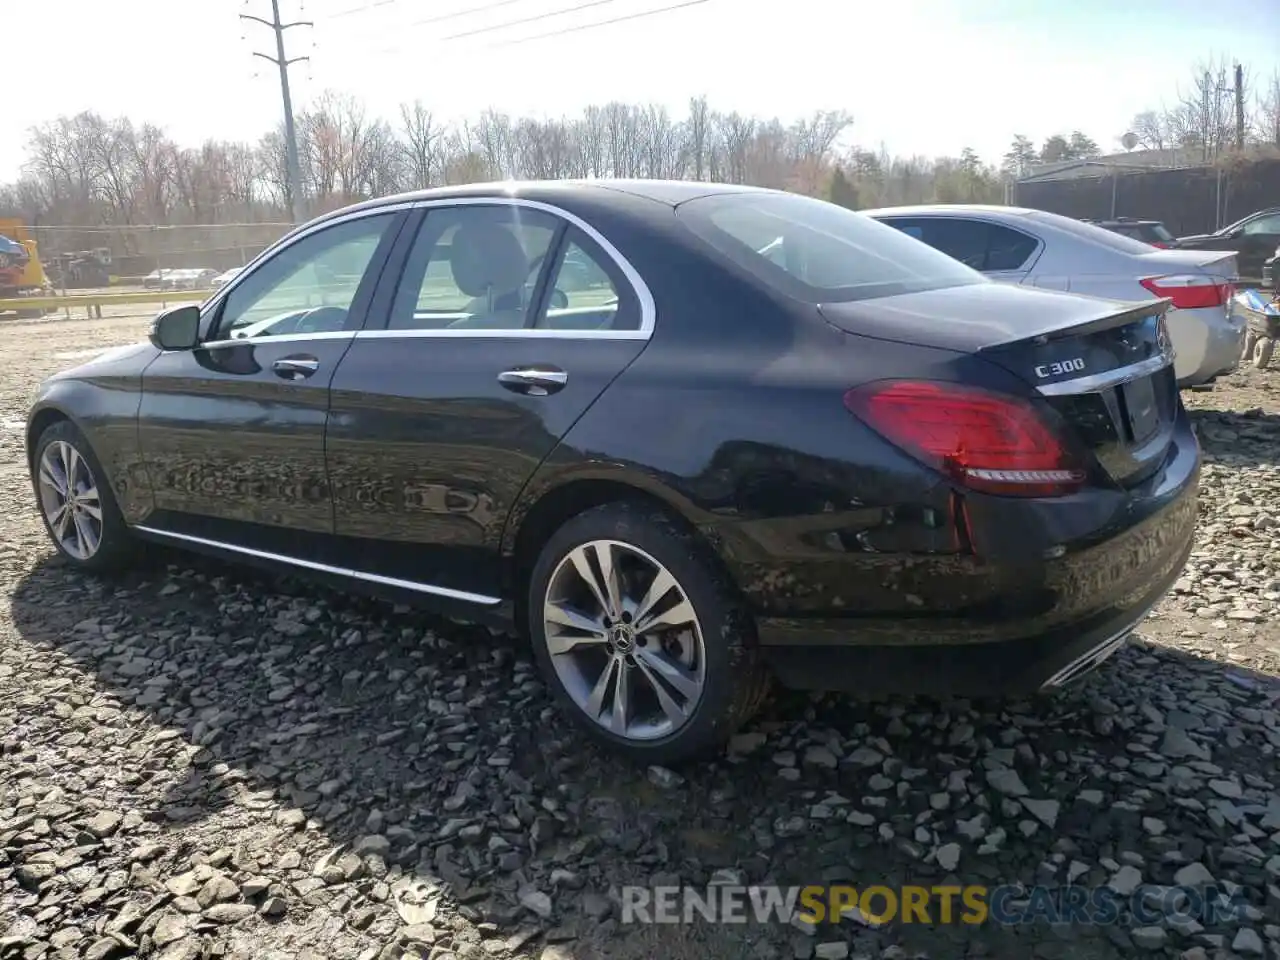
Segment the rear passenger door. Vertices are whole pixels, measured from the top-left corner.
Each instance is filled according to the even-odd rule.
[[[1040,251],[1041,242],[1029,234],[989,221],[956,216],[936,217],[885,218],[884,222],[901,230],[996,280],[1015,283],[1026,282]]]
[[[356,335],[332,382],[326,457],[334,490],[336,534],[353,568],[412,583],[420,592],[482,604],[502,596],[500,540],[510,509],[530,475],[602,391],[643,350],[653,326],[652,300],[641,280],[601,235],[572,215],[528,201],[502,200],[429,202],[404,229],[376,295],[368,326]]]

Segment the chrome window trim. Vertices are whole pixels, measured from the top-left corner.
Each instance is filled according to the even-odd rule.
[[[145,534],[209,547],[269,561],[295,566],[314,571],[450,599],[486,606],[494,606],[503,602],[500,598],[355,570],[331,565],[219,541],[142,525],[136,525],[131,528]]]
[[[195,349],[214,349],[239,346],[252,346],[264,344],[314,341],[319,340],[352,340],[356,334],[355,330],[345,331],[324,331],[305,333],[267,335],[256,337],[232,338],[198,344]]]
[[[498,329],[447,329],[398,330],[364,330],[356,332],[355,339],[360,340],[391,339],[445,339],[462,338],[492,340],[499,339],[558,339],[647,341],[651,334],[635,330],[583,330],[519,328],[506,330]]]
[[[498,329],[417,329],[396,330],[378,329],[224,339],[200,344],[197,348],[216,348],[248,343],[299,342],[315,339],[430,339],[434,338],[619,340],[642,341],[650,339],[656,324],[656,304],[650,289],[634,266],[600,231],[579,216],[553,204],[517,197],[489,196],[445,198],[405,201],[369,208],[334,217],[302,228],[263,251],[241,270],[239,274],[201,306],[202,320],[218,310],[225,298],[265,259],[324,229],[355,220],[403,210],[477,206],[509,206],[537,210],[560,219],[582,231],[603,250],[626,279],[637,299],[640,311],[640,324],[635,330],[571,330],[538,328]]]

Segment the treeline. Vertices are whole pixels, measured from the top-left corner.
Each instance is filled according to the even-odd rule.
[[[444,123],[421,101],[403,104],[394,118],[374,117],[355,97],[331,92],[321,96],[296,118],[306,208],[311,215],[360,199],[404,190],[498,179],[629,177],[690,179],[754,184],[829,197],[851,206],[966,200],[998,203],[1005,188],[1000,174],[967,149],[957,158],[898,157],[847,145],[853,118],[844,111],[826,110],[789,121],[715,110],[704,97],[692,99],[684,116],[674,116],[662,106],[612,103],[587,108],[580,116],[550,120],[511,116],[494,109],[460,123]],[[211,140],[197,147],[180,146],[155,124],[88,113],[54,119],[29,131],[23,174],[17,182],[0,187],[0,216],[18,216],[30,225],[130,226],[134,225],[254,222],[288,219],[289,201],[283,134],[271,130],[253,144]]]
[[[1165,104],[1136,114],[1127,130],[1115,133],[1116,148],[1126,150],[1182,151],[1184,163],[1213,163],[1239,154],[1239,145],[1257,156],[1280,152],[1280,69],[1268,79],[1258,79],[1246,68],[1242,70],[1237,98],[1235,64],[1231,57],[1219,55],[1203,58]],[[1028,137],[1017,135],[1002,160],[1001,171],[1007,176],[1017,176],[1033,165],[1099,157],[1104,151],[1091,138],[1077,131],[1067,135],[1052,136],[1038,147]]]

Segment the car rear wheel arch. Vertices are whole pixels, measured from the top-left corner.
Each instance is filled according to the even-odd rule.
[[[607,504],[632,504],[661,514],[678,529],[692,538],[705,560],[725,582],[736,586],[736,582],[706,536],[675,502],[648,489],[619,479],[580,478],[566,482],[543,493],[522,516],[513,535],[509,534],[508,563],[508,590],[514,601],[515,622],[522,629],[527,620],[526,605],[530,578],[542,549],[555,533],[576,516]]]

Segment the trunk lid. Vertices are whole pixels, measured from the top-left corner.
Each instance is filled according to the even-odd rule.
[[[1137,257],[1140,262],[1151,265],[1153,274],[1171,274],[1177,272],[1193,272],[1221,278],[1225,280],[1234,280],[1238,278],[1237,255],[1234,251],[1205,251],[1189,249],[1157,249]]]
[[[820,313],[832,325],[854,334],[975,354],[1001,367],[1033,386],[1062,420],[1065,428],[1115,482],[1125,486],[1137,484],[1157,470],[1167,454],[1180,404],[1164,317],[1170,301],[1118,302],[1002,284],[980,284],[867,300],[820,305]]]

